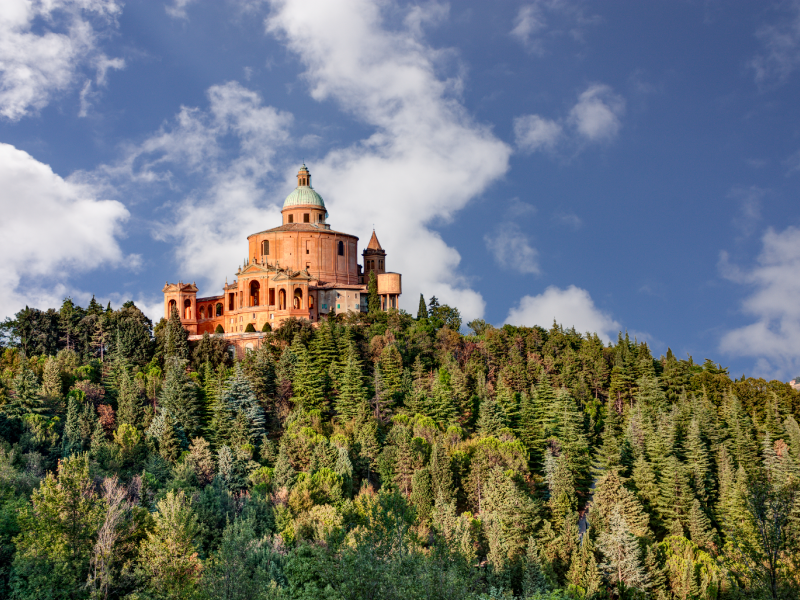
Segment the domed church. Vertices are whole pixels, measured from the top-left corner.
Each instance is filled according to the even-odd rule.
[[[374,231],[363,254],[363,267],[358,262],[358,237],[331,229],[324,200],[311,185],[311,174],[304,163],[297,174],[298,186],[283,202],[281,226],[248,235],[247,259],[236,272],[233,282],[226,282],[220,296],[196,298],[196,284],[168,283],[163,287],[165,318],[169,318],[173,307],[178,309],[182,323],[192,336],[200,336],[206,332],[213,334],[219,325],[240,351],[255,347],[262,334],[244,332],[249,324],[259,333],[267,322],[274,329],[287,317],[304,318],[316,324],[325,315],[368,311],[367,287],[370,271],[376,272],[382,311],[397,308],[401,291],[401,275],[386,270],[386,253],[380,244]]]

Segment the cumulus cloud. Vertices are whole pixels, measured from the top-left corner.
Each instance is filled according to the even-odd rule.
[[[446,79],[436,74],[440,52],[424,44],[414,29],[391,30],[383,23],[379,2],[365,0],[313,1],[300,4],[276,0],[272,2],[273,12],[267,22],[268,30],[283,39],[305,68],[303,75],[315,100],[334,100],[342,109],[372,129],[370,136],[348,147],[333,150],[314,168],[316,181],[330,207],[331,218],[339,229],[367,233],[375,222],[381,242],[389,252],[389,267],[404,273],[405,308],[411,309],[420,291],[459,307],[466,319],[483,315],[484,299],[458,274],[459,253],[447,245],[430,226],[437,221],[446,221],[507,171],[510,148],[492,134],[488,127],[474,121],[457,98],[462,80],[457,74]],[[430,21],[415,13],[414,22]],[[437,4],[431,10],[438,14],[441,9]]]
[[[27,303],[33,306],[58,306],[66,293],[66,279],[69,273],[91,270],[104,265],[137,264],[138,256],[125,257],[117,241],[129,213],[120,202],[97,199],[96,190],[89,186],[65,180],[53,172],[50,167],[11,145],[0,143],[0,204],[3,208],[3,217],[0,221],[0,255],[4,256],[0,264],[0,312],[5,316],[11,315]]]
[[[753,323],[727,332],[720,340],[720,349],[733,356],[751,357],[756,360],[755,368],[759,374],[771,377],[791,377],[800,374],[800,304],[797,300],[800,294],[800,228],[790,227],[781,232],[768,228],[762,239],[762,249],[753,268],[745,269],[729,263],[727,254],[722,253],[720,264],[721,272],[727,279],[749,287],[751,291],[742,304],[743,312],[756,318]]]
[[[218,293],[224,281],[246,257],[245,236],[252,233],[247,226],[265,229],[280,220],[279,207],[265,195],[274,169],[273,161],[276,151],[287,143],[293,119],[291,115],[263,105],[260,95],[233,81],[208,89],[208,109],[183,107],[175,118],[140,144],[126,148],[122,160],[83,177],[98,184],[103,183],[143,197],[158,186],[167,187],[178,200],[168,202],[163,209],[168,214],[155,224],[153,235],[158,239],[174,243],[175,257],[180,269],[175,278],[195,279],[204,286],[200,293]],[[181,178],[194,181],[192,189],[184,191],[177,182]]]
[[[531,326],[538,325],[548,329],[554,320],[565,327],[573,327],[580,332],[597,333],[604,341],[612,341],[620,329],[620,324],[609,315],[596,307],[588,291],[572,285],[564,289],[551,285],[540,295],[525,295],[516,306],[511,308],[505,321],[506,324],[521,326]]]
[[[109,59],[99,48],[100,38],[116,26],[116,19],[121,13],[122,5],[115,0],[50,0],[46,2],[32,2],[24,0],[4,0],[0,5],[0,115],[12,121],[18,120],[45,107],[55,95],[66,92],[82,79],[81,109],[82,115],[88,109],[91,97],[105,82],[107,70],[124,68],[122,59]],[[96,73],[93,78],[83,74],[84,67]]]
[[[625,112],[625,102],[622,97],[614,93],[609,86],[601,84],[593,84],[579,96],[577,104],[571,109],[568,120],[575,128],[580,135],[592,142],[606,141],[616,136],[621,126],[620,118]]]
[[[555,121],[543,118],[538,115],[525,115],[514,119],[514,128],[515,142],[518,148],[526,152],[531,152],[542,149],[547,150],[552,150],[560,138],[563,132],[562,126]]]
[[[756,82],[760,84],[783,83],[800,65],[800,0],[792,1],[778,4],[779,10],[783,13],[774,23],[762,25],[756,32],[756,36],[762,44],[762,50],[747,65],[753,70]]]
[[[552,152],[561,147],[581,147],[588,143],[601,143],[608,142],[615,138],[622,126],[621,118],[625,112],[625,100],[608,85],[594,83],[582,92],[566,117],[556,120],[547,119],[535,114],[521,116],[514,119],[515,144],[521,152],[545,151]]]

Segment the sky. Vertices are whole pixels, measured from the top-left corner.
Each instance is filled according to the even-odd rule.
[[[26,306],[58,307],[67,295],[85,306],[92,295],[115,306],[132,299],[154,320],[163,316],[162,282],[196,281],[202,295],[217,295],[247,257],[246,235],[279,225],[282,201],[295,186],[297,168],[305,160],[335,229],[355,234],[366,245],[373,227],[387,253],[387,269],[403,273],[402,307],[415,315],[420,293],[459,308],[465,321],[550,327],[553,321],[615,341],[620,330],[648,343],[654,353],[713,360],[739,374],[787,380],[800,374],[800,1],[585,2],[560,0],[407,3],[389,0],[139,0],[2,0],[0,15],[0,319]]]

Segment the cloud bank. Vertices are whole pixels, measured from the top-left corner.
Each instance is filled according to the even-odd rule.
[[[116,21],[122,10],[122,5],[114,0],[51,0],[47,1],[3,0],[0,4],[0,115],[14,122],[47,106],[54,96],[70,90],[81,80],[81,114],[85,115],[98,88],[105,85],[107,70],[124,68],[124,61],[107,57],[99,48],[99,40],[116,26]],[[93,78],[83,74],[84,67],[96,71]]]
[[[762,249],[752,269],[745,269],[729,264],[727,254],[723,253],[720,264],[723,275],[730,280],[749,287],[752,291],[743,302],[742,307],[743,313],[756,317],[753,323],[727,332],[721,339],[719,346],[720,350],[733,356],[756,358],[755,368],[758,373],[765,376],[789,378],[800,375],[800,276],[800,228],[790,227],[781,232],[768,228],[762,239]]]
[[[37,306],[59,306],[66,292],[65,279],[67,272],[82,272],[104,266],[137,265],[138,256],[125,257],[117,241],[129,213],[120,202],[97,199],[96,189],[66,180],[52,172],[51,168],[11,145],[0,143],[0,204],[3,208],[3,217],[0,221],[0,255],[4,256],[0,264],[0,311],[5,316],[12,315],[27,303]]]
[[[541,295],[525,295],[516,307],[512,307],[504,323],[519,326],[531,326],[538,325],[548,329],[554,320],[565,327],[573,327],[580,332],[596,333],[606,342],[615,340],[621,325],[609,315],[596,307],[589,293],[585,290],[572,285],[563,290],[555,286],[549,286]]]

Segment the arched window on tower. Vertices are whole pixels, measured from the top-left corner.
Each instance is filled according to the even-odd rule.
[[[262,241],[262,255],[267,256],[269,255],[269,240],[266,240]]]
[[[216,315],[217,317],[222,316],[223,312],[223,306],[221,302],[218,302],[216,305]]]
[[[343,241],[338,241],[338,255],[340,256],[344,256],[344,246]]]

